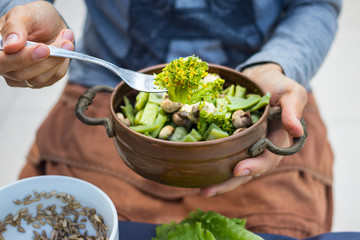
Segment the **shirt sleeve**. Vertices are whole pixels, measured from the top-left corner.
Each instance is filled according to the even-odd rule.
[[[0,16],[2,16],[6,14],[8,12],[13,8],[16,6],[22,5],[28,3],[36,1],[34,0],[1,0],[0,3]],[[52,3],[55,1],[53,0],[47,0],[47,1]]]
[[[279,22],[276,26],[272,34],[263,46],[260,51],[253,55],[242,64],[236,68],[241,71],[247,67],[261,63],[272,62],[279,64],[288,77],[296,81],[308,89],[310,80],[313,77],[323,61],[333,41],[337,27],[337,21],[341,7],[341,0],[326,1],[322,0],[315,1],[313,0],[289,0],[284,2],[283,14]]]

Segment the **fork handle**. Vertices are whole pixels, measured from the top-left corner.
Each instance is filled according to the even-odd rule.
[[[50,49],[50,56],[57,57],[69,58],[74,59],[85,61],[97,64],[109,69],[115,72],[116,74],[116,68],[120,68],[115,65],[102,59],[101,59],[85,54],[60,48],[49,45],[45,45]],[[35,45],[40,43],[38,43],[30,41],[26,41],[26,46]]]
[[[92,56],[77,52],[59,48],[50,45],[46,45],[50,50],[50,56],[57,57],[70,58],[89,62],[100,65],[116,73],[117,73],[117,69],[121,69],[120,68],[113,64],[102,59],[97,58]],[[3,51],[4,49],[4,42],[0,33],[0,50]],[[40,43],[29,41],[27,41],[25,45],[26,46],[36,45]]]

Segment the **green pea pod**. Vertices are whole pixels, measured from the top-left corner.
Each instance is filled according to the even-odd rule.
[[[143,108],[147,102],[149,97],[149,93],[145,92],[139,92],[136,97],[135,109],[139,111],[139,110]]]
[[[235,90],[234,97],[240,97],[244,98],[246,94],[246,88],[239,85],[236,85]]]
[[[193,135],[189,134],[187,134],[183,140],[183,142],[197,142],[197,138],[196,140],[195,137]]]
[[[135,123],[135,110],[132,105],[129,99],[125,96],[124,96],[123,100],[125,105],[120,107],[126,118],[128,118],[130,121],[131,125],[134,125]]]
[[[195,129],[193,128],[190,133],[190,135],[191,135],[198,141],[200,141],[202,138],[201,134]]]
[[[214,128],[215,129],[212,129],[210,133],[206,139],[207,141],[217,139],[223,138],[228,136],[230,135],[226,132],[222,130]]]
[[[148,102],[153,103],[160,105],[163,100],[163,97],[159,97],[157,93],[150,93],[149,96]]]
[[[227,96],[234,96],[235,90],[235,85],[233,84],[231,85],[224,90],[223,93],[224,94]]]
[[[135,131],[140,133],[151,132],[155,130],[160,127],[157,125],[139,125],[137,126],[130,126],[131,129]]]
[[[156,138],[163,127],[168,120],[168,117],[167,116],[162,114],[158,114],[157,118],[156,119],[154,124],[159,126],[160,127],[155,130],[151,132],[150,133],[151,136]]]
[[[155,122],[158,112],[158,105],[153,103],[149,103],[149,102],[145,105],[144,110],[142,116],[140,120],[140,123],[144,125],[153,125]]]
[[[133,121],[135,121],[135,125],[141,125],[140,121],[143,113],[144,111],[144,109],[142,109],[138,111],[135,116],[135,120]]]
[[[181,126],[179,126],[175,128],[173,135],[172,135],[170,140],[173,141],[183,141],[186,136],[188,133],[185,127]]]
[[[256,97],[254,96],[250,96],[250,97],[241,102],[236,103],[228,105],[227,108],[228,106],[229,111],[235,111],[241,109],[246,109],[251,107],[259,102],[261,98]]]
[[[212,123],[211,123],[207,130],[205,132],[202,137],[203,139],[207,139],[210,133],[213,129],[216,129],[221,130],[216,124]]]
[[[270,102],[271,95],[268,91],[266,94],[267,95],[262,96],[260,100],[261,101],[258,101],[256,105],[252,106],[249,110],[251,112],[255,111],[265,106]]]

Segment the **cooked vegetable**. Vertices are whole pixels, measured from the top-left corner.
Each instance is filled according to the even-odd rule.
[[[207,74],[206,70],[208,69],[207,63],[194,56],[182,58],[173,61],[166,66],[162,72],[156,75],[157,83],[160,87],[163,83],[169,85],[169,92],[165,94],[163,93],[148,93],[140,92],[136,97],[133,106],[126,95],[123,100],[124,104],[120,107],[121,113],[118,114],[118,119],[134,130],[149,136],[165,140],[191,142],[198,141],[205,141],[222,138],[243,131],[259,120],[263,113],[264,108],[270,101],[270,92],[262,96],[256,92],[248,92],[246,88],[238,84],[231,84],[219,95],[222,90],[224,81],[219,75],[212,73]]]
[[[124,96],[123,100],[125,105],[120,107],[123,113],[130,121],[131,125],[134,125],[135,115],[135,110],[132,105],[129,99],[125,96]]]
[[[160,130],[158,137],[159,138],[165,140],[169,140],[171,137],[175,129],[173,126],[168,125],[164,127]]]
[[[186,128],[182,126],[177,126],[179,127],[176,127],[174,132],[171,137],[171,141],[183,141],[185,138],[188,132],[187,132]]]
[[[154,123],[155,125],[160,126],[157,129],[150,133],[151,136],[153,137],[157,137],[159,134],[161,130],[165,124],[168,120],[168,119],[167,115],[166,115],[159,113],[157,116],[157,117]]]
[[[147,102],[149,103],[146,103],[145,107],[140,120],[140,123],[144,125],[153,125],[155,122],[158,112],[158,105],[153,103]]]
[[[187,239],[210,240],[264,240],[260,236],[253,233],[245,228],[246,220],[244,219],[232,218],[228,218],[220,214],[213,211],[203,212],[200,210],[189,213],[189,216],[179,223],[172,222],[169,224],[162,224],[156,228],[156,237],[151,240],[174,240]]]
[[[207,111],[205,108],[200,111],[199,120],[197,126],[198,130],[204,129],[203,125],[215,124],[217,126],[222,130],[227,132],[231,134],[235,129],[233,125],[231,116],[231,112],[229,112],[225,111],[227,110],[211,112],[213,111]]]
[[[207,96],[216,97],[223,87],[224,80],[220,78],[211,79],[211,81],[207,81],[203,78],[207,75],[208,64],[197,57],[193,56],[188,56],[190,57],[176,59],[167,64],[161,73],[155,75],[155,79],[154,83],[161,88],[168,88],[169,99],[174,102],[187,103],[194,103],[202,100]]]

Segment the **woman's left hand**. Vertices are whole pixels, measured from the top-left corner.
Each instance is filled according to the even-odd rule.
[[[282,147],[288,147],[292,142],[292,138],[302,136],[304,132],[300,122],[303,110],[307,101],[307,93],[304,87],[284,75],[280,66],[273,63],[267,63],[245,69],[243,73],[261,86],[265,91],[271,93],[270,106],[280,106],[282,110],[281,120],[273,121],[269,123],[267,137],[275,144]],[[268,172],[274,169],[282,160],[283,156],[276,155],[266,150],[258,156],[241,160],[233,169],[234,177],[224,183],[201,189],[200,194],[204,196],[212,196],[227,192],[249,181],[254,177]]]

